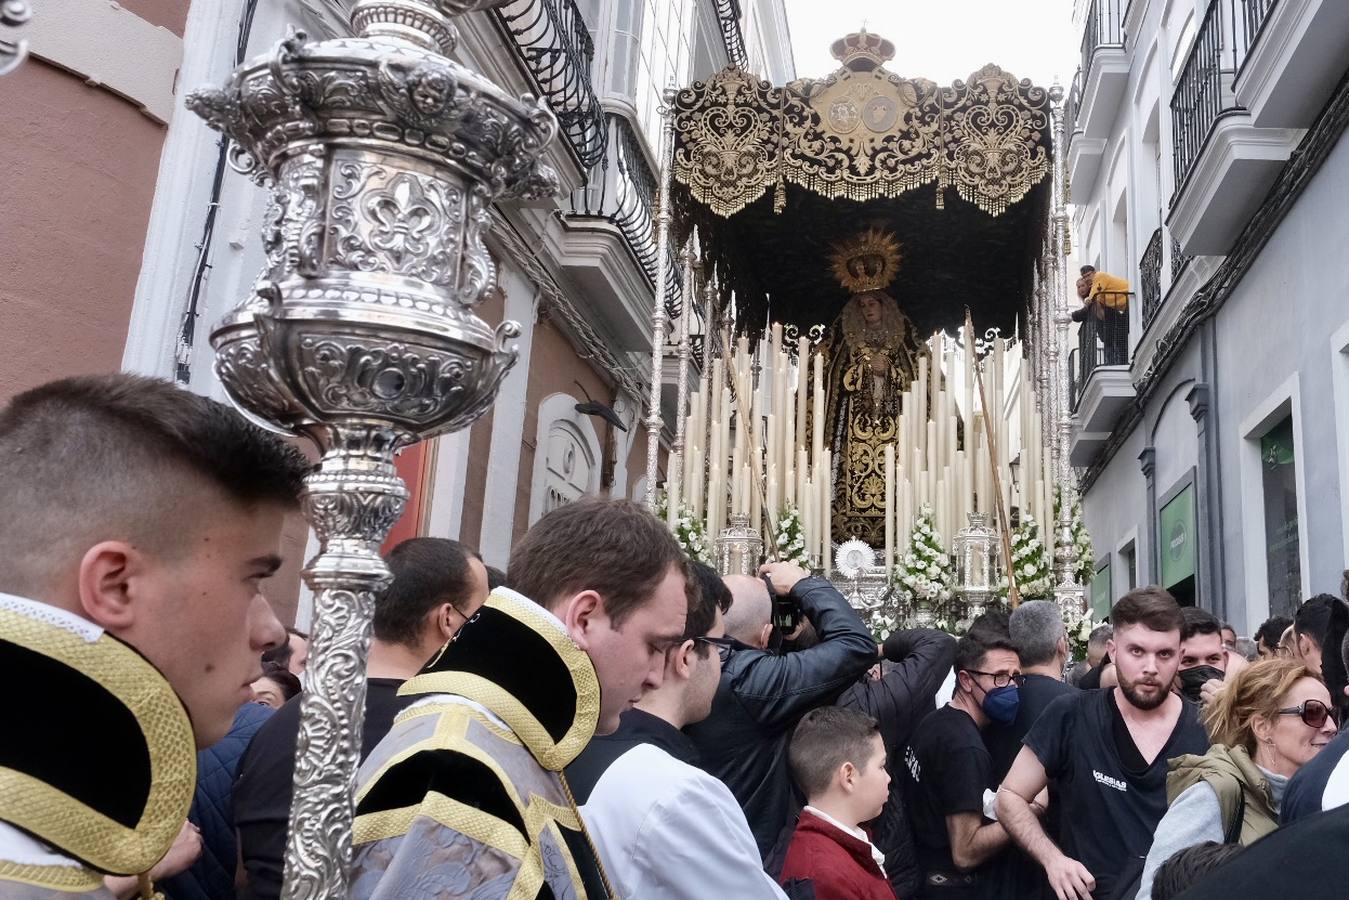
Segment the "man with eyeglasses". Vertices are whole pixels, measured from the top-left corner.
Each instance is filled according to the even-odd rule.
[[[683,641],[666,653],[663,681],[621,717],[617,732],[595,738],[565,772],[582,816],[618,896],[626,898],[662,897],[666,900],[700,900],[707,897],[782,900],[784,893],[763,870],[755,842],[740,806],[727,787],[701,769],[697,748],[679,729],[708,717],[721,672],[721,655],[727,647],[716,592],[719,578],[707,565],[691,564],[701,588],[696,598],[690,598]]]
[[[1208,750],[1209,740],[1198,718],[1198,707],[1169,690],[1179,667],[1183,618],[1174,598],[1160,587],[1150,586],[1129,592],[1115,604],[1110,617],[1115,630],[1109,646],[1119,684],[1110,690],[1086,691],[1054,700],[1032,727],[997,796],[997,815],[1014,841],[1042,866],[1058,900],[1099,900],[1119,896],[1118,889],[1139,876],[1157,824],[1167,810],[1166,780],[1169,760],[1185,754],[1201,755]],[[1049,838],[1031,807],[1032,800],[1052,782],[1061,801],[1061,847]]]
[[[984,792],[993,763],[980,732],[992,722],[1008,724],[1015,720],[1022,678],[1019,657],[1010,640],[1002,636],[973,637],[966,634],[957,645],[955,658],[956,688],[950,703],[921,720],[904,755],[904,794],[914,832],[920,876],[917,897],[968,900],[982,895],[980,880],[982,867],[1008,844],[1008,835],[1000,824],[984,820]]]

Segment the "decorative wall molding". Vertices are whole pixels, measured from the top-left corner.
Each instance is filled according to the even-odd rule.
[[[168,123],[174,110],[177,75],[183,53],[183,40],[164,27],[155,25],[117,4],[103,0],[62,0],[56,3],[44,3],[25,28],[30,54],[76,74],[92,85],[100,86],[128,100],[157,122]]]

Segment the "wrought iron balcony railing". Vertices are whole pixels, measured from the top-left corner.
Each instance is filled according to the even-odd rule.
[[[724,44],[730,63],[743,70],[748,70],[748,56],[740,22],[741,12],[739,0],[714,0],[717,14],[722,32]]]
[[[1175,87],[1171,103],[1173,126],[1173,157],[1176,194],[1181,191],[1216,122],[1223,117],[1245,111],[1237,102],[1232,89],[1234,80],[1277,0],[1210,0],[1203,20]]]
[[[1194,256],[1182,254],[1178,238],[1173,234],[1171,234],[1171,276],[1173,284],[1178,276],[1191,261]]]
[[[634,126],[625,115],[609,111],[605,116],[607,151],[589,171],[586,184],[572,196],[572,216],[598,218],[609,222],[619,230],[650,282],[654,285],[658,272],[655,233],[654,204],[658,183]],[[678,317],[682,304],[679,288],[681,280],[678,263],[672,247],[668,252],[666,294],[668,311],[672,317]]]
[[[1125,44],[1125,36],[1123,30],[1123,3],[1119,0],[1092,0],[1087,13],[1083,38],[1081,46],[1081,70],[1085,79],[1089,75],[1093,58],[1097,50],[1103,48],[1123,48]]]
[[[1161,282],[1163,239],[1163,229],[1159,227],[1153,234],[1139,263],[1140,272],[1139,277],[1142,326],[1145,331],[1150,325],[1159,310],[1162,301]]]
[[[516,45],[541,97],[546,99],[583,168],[588,169],[604,158],[606,133],[602,107],[593,87],[591,72],[595,51],[591,34],[574,0],[512,0],[491,12]]]
[[[1079,325],[1079,345],[1070,358],[1075,364],[1070,384],[1072,409],[1076,410],[1083,390],[1091,374],[1097,369],[1104,366],[1128,365],[1129,317],[1127,310],[1106,310],[1099,318],[1093,309]]]
[[[1244,33],[1247,46],[1253,46],[1258,39],[1264,24],[1270,14],[1277,5],[1280,0],[1241,0],[1244,7]]]
[[[1072,136],[1077,130],[1077,119],[1081,104],[1082,84],[1083,72],[1079,69],[1074,76],[1065,100],[1064,115],[1064,123],[1069,142],[1071,143]]]

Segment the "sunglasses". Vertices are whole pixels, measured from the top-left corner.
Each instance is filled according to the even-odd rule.
[[[1305,725],[1318,730],[1323,727],[1328,719],[1338,719],[1334,711],[1318,700],[1308,700],[1297,706],[1277,710],[1276,714],[1280,716],[1298,716]]]
[[[722,663],[726,662],[732,649],[734,642],[732,638],[717,638],[716,637],[695,637],[693,640],[697,643],[702,643],[715,649]]]

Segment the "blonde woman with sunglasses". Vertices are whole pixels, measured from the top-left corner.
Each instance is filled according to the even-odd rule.
[[[1276,658],[1257,661],[1230,680],[1205,711],[1204,721],[1213,745],[1203,756],[1187,755],[1172,760],[1167,781],[1168,811],[1159,823],[1143,871],[1137,900],[1151,900],[1152,881],[1159,866],[1181,849],[1206,841],[1247,845],[1277,828],[1279,805],[1290,778],[1338,733],[1328,690],[1322,682],[1297,659]]]

